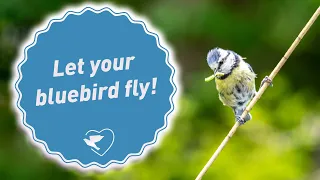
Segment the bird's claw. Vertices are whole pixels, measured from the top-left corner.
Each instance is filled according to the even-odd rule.
[[[269,82],[269,86],[273,87],[273,84],[271,79],[267,76],[262,80],[260,87],[260,89],[263,85],[263,84],[267,82],[268,84]]]
[[[242,118],[240,117],[242,116],[237,115],[236,117],[236,121],[240,123],[240,125],[242,125],[247,122]]]

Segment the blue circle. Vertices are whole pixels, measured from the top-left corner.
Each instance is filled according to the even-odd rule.
[[[139,156],[145,146],[155,143],[159,130],[165,129],[167,125],[167,115],[173,110],[172,97],[176,90],[172,81],[173,67],[168,64],[168,51],[159,44],[159,38],[156,34],[148,32],[143,22],[132,20],[127,13],[115,13],[107,7],[98,12],[91,8],[86,8],[79,13],[67,13],[64,20],[51,20],[46,30],[38,31],[34,42],[26,48],[25,58],[19,69],[21,73],[20,80],[16,85],[17,90],[21,92],[18,104],[25,112],[24,123],[34,131],[34,139],[38,142],[44,141],[47,146],[47,151],[51,154],[61,153],[66,162],[79,161],[82,166],[86,167],[92,163],[104,167],[112,162],[123,163],[131,156]]]

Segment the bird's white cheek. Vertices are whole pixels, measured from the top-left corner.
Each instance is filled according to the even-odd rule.
[[[214,65],[210,65],[210,67],[212,70],[216,69],[216,66]]]

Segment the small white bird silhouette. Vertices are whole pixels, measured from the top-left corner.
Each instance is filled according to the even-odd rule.
[[[94,144],[98,142],[102,139],[103,139],[104,136],[98,135],[93,135],[95,136],[90,136],[89,139],[83,139],[87,145],[96,149],[97,150],[101,149]]]

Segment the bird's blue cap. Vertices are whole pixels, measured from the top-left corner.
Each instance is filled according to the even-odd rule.
[[[213,49],[208,52],[207,57],[207,62],[209,65],[213,63],[218,60],[221,55],[220,54],[219,49],[222,49],[218,47],[217,47]]]

